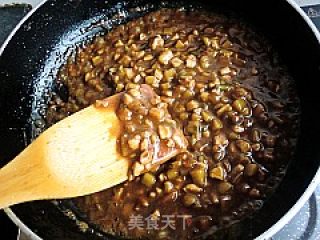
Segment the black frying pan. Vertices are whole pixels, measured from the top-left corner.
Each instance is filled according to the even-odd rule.
[[[271,235],[285,224],[311,194],[320,178],[319,164],[320,160],[320,123],[319,119],[320,105],[320,93],[318,87],[320,79],[320,37],[314,33],[314,27],[302,17],[293,1],[277,0],[244,1],[238,0],[158,1],[136,0],[129,1],[113,0],[104,1],[100,0],[47,0],[41,7],[25,20],[0,51],[0,165],[2,166],[21,151],[43,125],[42,116],[44,115],[49,92],[56,87],[53,81],[59,67],[64,60],[65,53],[72,51],[75,45],[80,43],[96,34],[110,29],[111,27],[161,7],[201,6],[210,11],[222,11],[229,15],[234,12],[267,36],[280,53],[282,58],[289,68],[297,84],[302,109],[301,130],[296,154],[291,163],[284,179],[276,191],[266,203],[260,211],[238,223],[217,233],[209,238],[251,239],[260,236],[264,238]],[[19,219],[42,238],[47,239],[113,239],[109,236],[104,235],[92,226],[87,232],[81,232],[76,219],[85,220],[84,216],[74,210],[75,217],[71,218],[64,216],[63,210],[74,209],[70,201],[60,201],[55,204],[45,201],[39,201],[15,206],[12,209]],[[118,13],[124,11],[130,13],[125,17],[103,22],[102,19],[110,19]],[[131,12],[134,7],[146,7],[144,12]]]

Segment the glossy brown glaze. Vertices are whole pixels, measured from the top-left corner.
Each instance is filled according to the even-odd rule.
[[[50,124],[96,101],[117,92],[143,84],[149,84],[168,106],[168,111],[183,130],[189,143],[188,152],[179,155],[159,168],[109,190],[81,198],[75,200],[81,210],[87,214],[89,220],[106,232],[129,237],[140,237],[154,239],[192,239],[211,229],[215,230],[244,217],[259,208],[281,179],[295,146],[299,116],[298,101],[289,74],[279,61],[276,53],[264,39],[243,23],[218,15],[209,15],[203,12],[188,12],[181,10],[163,9],[118,27],[110,32],[79,49],[75,57],[71,57],[59,73],[58,81],[68,89],[69,95],[68,100],[64,101],[58,96],[54,97],[48,112],[48,117]]]

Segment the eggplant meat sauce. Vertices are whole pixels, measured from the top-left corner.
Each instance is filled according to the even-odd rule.
[[[199,10],[187,11],[180,9],[162,9],[118,26],[111,31],[99,36],[77,48],[75,54],[69,57],[58,73],[57,84],[67,89],[67,99],[57,92],[52,94],[47,115],[48,126],[87,106],[116,93],[127,91],[117,115],[124,121],[125,132],[118,141],[121,154],[135,158],[140,157],[132,168],[134,172],[127,182],[101,192],[74,199],[77,206],[87,217],[88,221],[107,233],[128,238],[157,239],[193,239],[208,231],[221,228],[245,217],[259,208],[281,180],[290,159],[294,152],[299,126],[299,103],[292,79],[278,57],[276,52],[265,39],[245,24],[219,14],[210,14]],[[146,145],[165,139],[168,148],[181,144],[174,134],[176,128],[181,129],[187,141],[187,150],[158,167],[152,168],[140,176],[141,168],[147,167],[150,156]],[[134,103],[141,84],[148,84],[159,96],[148,109]],[[173,118],[166,120],[168,113]],[[154,131],[148,131],[151,125]]]

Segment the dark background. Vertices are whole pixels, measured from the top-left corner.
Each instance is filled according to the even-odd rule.
[[[9,219],[5,213],[1,210],[0,213],[0,229],[2,233],[1,233],[1,239],[8,240],[12,240],[17,239],[17,228]],[[4,233],[4,237],[2,234],[3,233]]]

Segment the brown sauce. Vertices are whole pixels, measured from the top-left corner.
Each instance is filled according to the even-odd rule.
[[[133,238],[160,239],[192,239],[213,228],[218,229],[233,221],[241,219],[257,209],[279,182],[294,151],[297,134],[299,115],[298,101],[291,78],[284,67],[279,63],[277,55],[267,41],[242,23],[219,15],[210,15],[200,11],[188,12],[172,9],[162,9],[118,27],[77,50],[75,58],[70,58],[60,71],[56,81],[68,88],[69,98],[64,102],[58,94],[52,98],[47,117],[49,125],[95,102],[116,93],[144,84],[149,84],[160,97],[162,102],[167,103],[169,113],[183,131],[189,143],[188,152],[180,154],[160,167],[130,181],[105,191],[80,198],[74,200],[91,222],[107,233]]]

